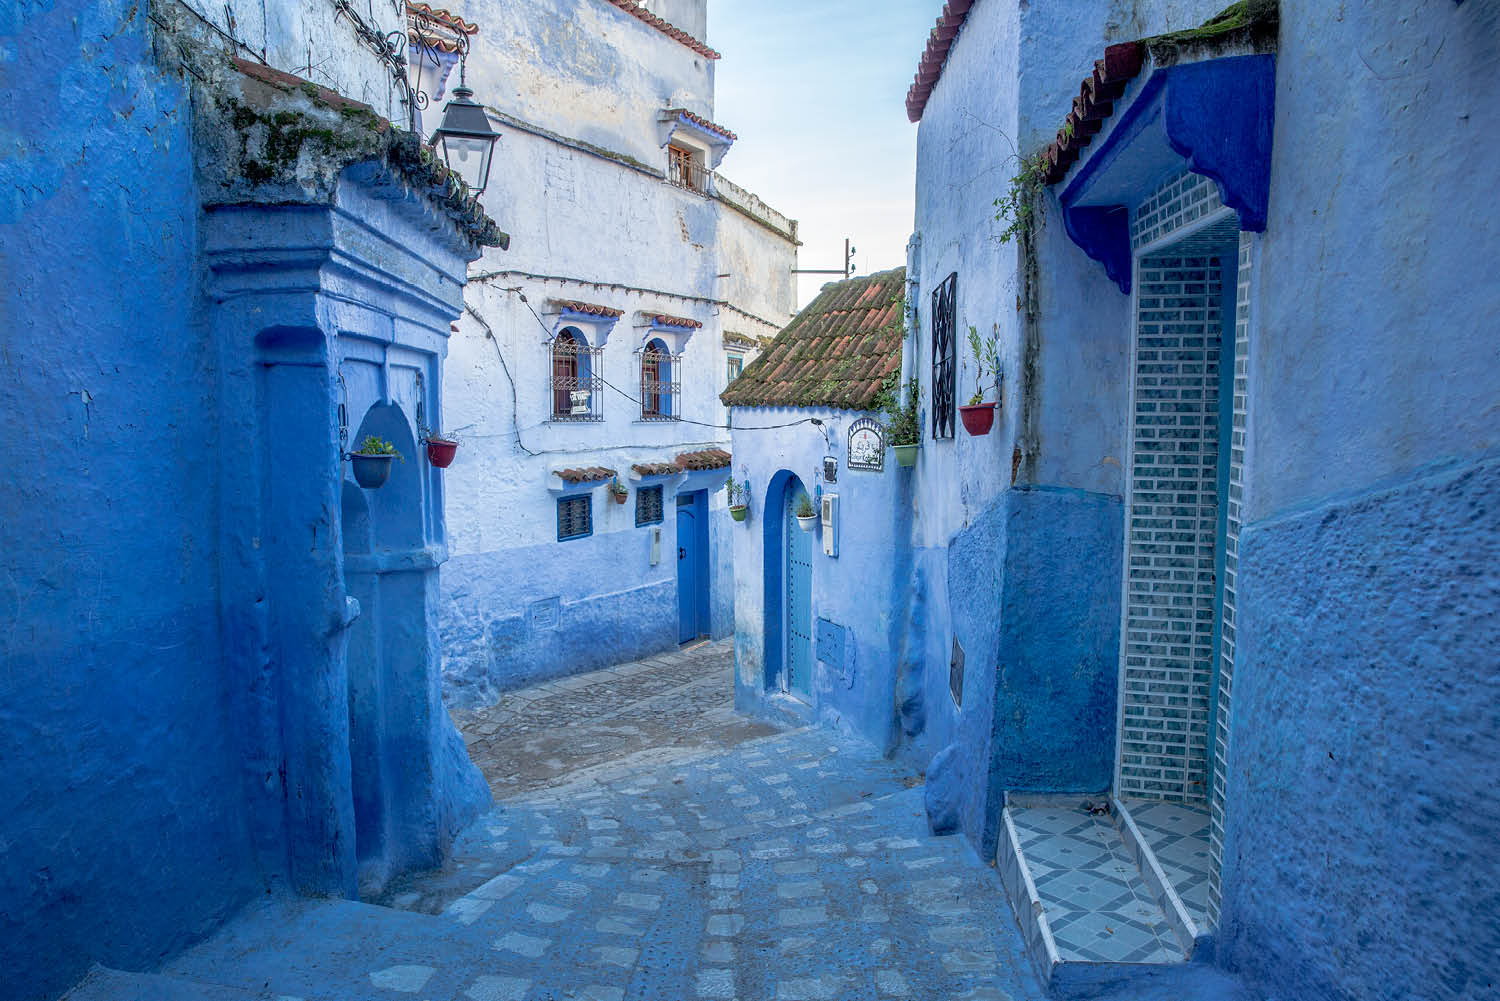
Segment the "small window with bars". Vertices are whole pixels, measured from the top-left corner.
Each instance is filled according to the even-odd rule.
[[[551,341],[551,421],[602,422],[602,349],[592,348],[578,331],[567,327]]]
[[[701,164],[698,157],[693,151],[673,143],[668,145],[668,179],[673,185],[700,193],[708,193],[708,172]]]
[[[957,272],[949,275],[932,293],[932,438],[937,439],[952,439],[955,435],[955,393],[956,361],[955,357],[956,293]]]
[[[636,492],[636,526],[642,526],[656,524],[663,522],[663,486],[639,487]]]
[[[731,383],[743,372],[743,356],[731,354],[727,356],[726,367],[727,383]]]
[[[671,354],[661,340],[653,339],[641,353],[641,415],[643,420],[654,421],[680,420],[680,383],[677,378],[681,355]]]
[[[557,514],[558,542],[587,537],[592,534],[591,494],[559,498],[557,502]]]

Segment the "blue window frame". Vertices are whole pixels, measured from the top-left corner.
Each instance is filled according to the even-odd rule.
[[[592,496],[588,494],[559,498],[557,502],[557,516],[558,542],[587,537],[592,534]]]
[[[636,526],[642,526],[661,523],[663,519],[663,489],[661,485],[638,488],[636,492]]]

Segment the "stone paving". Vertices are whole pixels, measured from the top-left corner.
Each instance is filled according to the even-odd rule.
[[[460,718],[493,786],[508,793],[459,839],[453,864],[392,894],[388,905],[279,898],[253,909],[161,970],[172,982],[202,986],[200,993],[131,993],[102,980],[79,999],[346,1001],[1036,1001],[1044,996],[997,875],[960,837],[933,838],[926,831],[920,776],[853,739],[814,728],[775,732],[726,714],[730,697],[724,646],[712,646],[646,666],[541,687]],[[1188,1001],[1209,995],[1153,992],[1128,997]],[[591,742],[601,732],[621,739],[609,746]]]

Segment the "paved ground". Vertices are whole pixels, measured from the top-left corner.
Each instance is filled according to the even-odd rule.
[[[722,640],[505,694],[498,705],[452,712],[473,759],[489,781],[496,800],[566,781],[580,781],[594,772],[669,760],[684,760],[694,754],[726,749],[747,740],[775,733],[774,729],[737,715],[733,708],[733,645]]]
[[[386,904],[276,897],[243,912],[216,934],[149,975],[97,970],[69,1001],[900,1001],[1038,1001],[1043,995],[996,874],[960,838],[932,838],[926,831],[919,777],[859,742],[814,728],[772,732],[728,714],[727,650],[721,646],[514,695],[497,708],[461,717],[476,754],[502,798],[460,838],[452,866],[396,890]],[[1148,984],[1110,1001],[1204,1001],[1232,996],[1217,990],[1167,990]]]

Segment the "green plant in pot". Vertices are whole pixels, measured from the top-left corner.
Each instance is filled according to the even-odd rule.
[[[992,428],[996,412],[999,406],[1000,366],[998,355],[998,331],[994,329],[988,338],[982,338],[974,326],[970,324],[968,336],[970,348],[975,360],[975,390],[967,405],[960,407],[962,421],[969,434],[975,436],[987,435]],[[992,403],[984,402],[987,375],[992,379],[996,392],[996,401]]]
[[[816,530],[819,519],[817,510],[810,496],[805,492],[799,492],[795,502],[794,512],[800,529],[804,532],[810,533]]]
[[[893,373],[887,379],[877,400],[878,407],[888,416],[887,429],[888,439],[896,454],[897,461],[900,466],[909,467],[914,465],[920,444],[921,430],[919,410],[920,388],[918,380],[913,376],[905,383],[904,393],[898,392],[902,388],[897,374]]]
[[[364,489],[376,489],[384,485],[389,478],[394,460],[404,460],[393,444],[376,436],[371,435],[365,437],[356,450],[349,455],[355,480]]]
[[[626,501],[628,497],[628,488],[616,478],[610,484],[608,490],[613,500],[617,503],[623,505]]]
[[[749,498],[749,491],[748,480],[743,484],[738,483],[731,477],[725,481],[725,488],[729,511],[732,518],[737,522],[744,522],[748,516]]]

